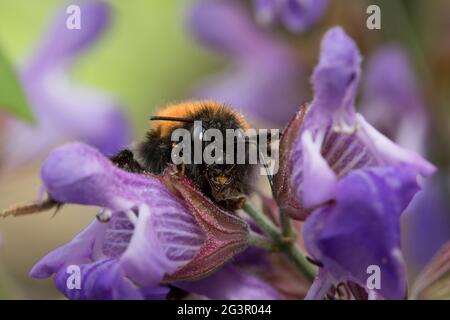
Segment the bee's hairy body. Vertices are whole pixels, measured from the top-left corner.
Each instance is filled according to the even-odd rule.
[[[184,164],[184,174],[207,196],[220,205],[230,210],[241,208],[244,202],[244,196],[250,194],[254,173],[254,165],[246,164],[209,164],[204,163],[196,164],[192,160],[190,164]],[[194,129],[194,122],[185,122],[161,120],[153,122],[152,128],[147,132],[145,140],[136,145],[133,151],[123,150],[111,159],[118,166],[131,172],[139,173],[146,172],[154,174],[162,174],[168,164],[172,163],[171,157],[173,145],[172,133],[175,129],[182,128],[192,133]],[[189,119],[193,121],[201,121],[204,130],[219,129],[225,137],[227,129],[239,129],[246,131],[249,127],[243,116],[225,105],[212,101],[197,101],[168,106],[160,111],[157,116]]]

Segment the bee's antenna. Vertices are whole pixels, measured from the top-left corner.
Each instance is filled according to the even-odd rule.
[[[20,205],[15,205],[7,209],[0,212],[0,217],[4,218],[8,216],[20,216],[25,215],[42,212],[50,210],[56,208],[56,213],[60,208],[63,204],[54,200],[54,199],[49,198],[41,202],[32,202]]]
[[[185,118],[174,117],[158,116],[153,116],[149,118],[151,119],[149,120],[154,121],[170,121],[181,122],[194,123],[194,120]]]

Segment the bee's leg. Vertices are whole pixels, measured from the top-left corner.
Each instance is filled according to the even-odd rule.
[[[55,215],[59,209],[64,205],[50,197],[45,200],[40,202],[32,202],[20,205],[15,205],[7,209],[0,212],[0,217],[15,216],[19,216],[43,212],[56,208]]]

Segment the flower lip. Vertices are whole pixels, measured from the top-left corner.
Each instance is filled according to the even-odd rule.
[[[351,280],[365,287],[367,278],[367,268],[372,265],[379,266],[383,283],[379,292],[386,299],[403,299],[406,292],[406,274],[400,252],[400,215],[419,188],[416,179],[416,173],[413,168],[403,166],[391,167],[384,167],[354,170],[337,183],[337,199],[333,205],[326,206],[314,211],[306,221],[304,227],[305,244],[309,253],[323,264],[322,271],[330,275],[327,281],[337,282]]]
[[[361,72],[360,67],[362,59],[356,45],[353,41],[344,31],[341,27],[334,27],[326,33],[322,41],[320,59],[319,63],[314,70],[312,80],[315,94],[311,109],[318,121],[322,118],[322,123],[326,124],[327,119],[331,117],[335,120],[335,125],[345,126],[354,124],[354,100]]]
[[[95,161],[90,161],[83,157],[89,155],[82,143],[74,143],[68,144],[54,150],[47,159],[41,169],[41,175],[48,189],[55,189],[76,183],[92,176],[103,172],[105,167],[109,166],[108,162],[101,157],[97,157]],[[80,158],[84,162],[80,163]],[[64,174],[69,172],[72,174]],[[54,179],[50,179],[51,176]]]

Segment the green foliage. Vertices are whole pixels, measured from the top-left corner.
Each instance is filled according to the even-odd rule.
[[[33,122],[33,113],[29,106],[23,90],[12,65],[6,58],[2,51],[0,51],[0,110],[5,111],[10,114],[28,122]]]

